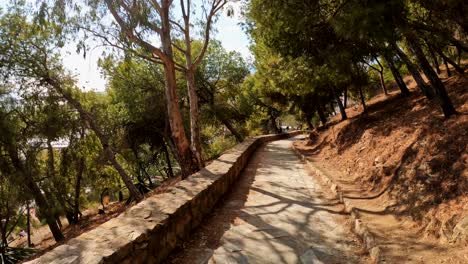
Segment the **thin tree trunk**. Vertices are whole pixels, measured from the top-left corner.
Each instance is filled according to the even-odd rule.
[[[28,189],[29,193],[33,195],[35,201],[40,210],[44,215],[47,223],[56,242],[64,240],[63,234],[59,227],[51,209],[41,190],[28,172],[19,157],[16,148],[13,146],[8,146],[8,152],[13,165],[23,176],[23,180],[24,186]]]
[[[50,179],[55,183],[56,179],[55,161],[55,157],[53,149],[51,142],[51,139],[47,139],[47,150],[48,154],[47,165],[47,173]],[[62,224],[60,218],[60,214],[55,211],[54,216],[58,225],[61,230],[62,228]],[[64,200],[59,198],[58,201],[63,210],[66,211],[67,209],[65,205],[65,201]],[[45,193],[48,197],[52,197],[51,193],[46,191],[44,191]],[[57,188],[57,184],[54,184],[54,187]]]
[[[330,101],[330,105],[331,111],[333,114],[334,115],[336,115],[337,114],[335,110],[335,107],[333,101]]]
[[[456,48],[457,52],[457,57],[458,61],[457,64],[461,66],[461,64],[462,52],[463,52],[461,48],[457,46]]]
[[[363,93],[361,84],[360,86],[359,84],[358,88],[360,96],[361,102],[363,106],[363,110],[364,114],[367,114],[368,113],[367,108],[365,103],[365,99]]]
[[[379,71],[380,83],[380,84],[385,96],[388,96],[388,92],[386,88],[383,72],[384,71]]]
[[[427,86],[425,82],[420,74],[418,69],[417,68],[409,58],[398,46],[394,41],[392,44],[391,44],[394,50],[403,61],[406,65],[408,70],[409,70],[421,91],[429,100],[433,99],[434,95],[431,87]]]
[[[437,74],[441,74],[441,71],[439,67],[439,63],[436,55],[432,47],[428,44],[428,49],[431,56],[432,60],[434,64],[434,68],[436,69]],[[425,42],[428,43],[427,41]]]
[[[325,125],[327,121],[325,114],[321,105],[319,104],[317,104],[317,108],[316,106],[318,116],[321,121],[323,126],[325,126]]]
[[[445,63],[447,63],[447,62],[453,66],[458,73],[463,74],[464,74],[464,69],[462,68],[447,56],[441,51],[443,50],[438,49],[437,52],[444,60]]]
[[[452,115],[457,113],[447,93],[444,85],[440,79],[434,71],[427,60],[419,43],[419,40],[413,36],[411,32],[406,32],[405,36],[408,44],[413,51],[417,58],[422,69],[426,76],[430,81],[435,91],[435,95],[443,111],[445,117],[448,118]]]
[[[111,164],[117,171],[121,177],[129,191],[131,196],[137,201],[141,201],[143,198],[143,196],[133,183],[131,178],[116,159],[114,150],[109,142],[108,136],[104,134],[100,128],[96,123],[94,117],[87,111],[82,107],[81,103],[77,100],[67,91],[62,88],[61,84],[50,78],[46,78],[46,81],[70,104],[78,111],[82,120],[89,125],[89,126],[94,132],[100,141],[103,148],[103,152]]]
[[[333,95],[334,96],[340,110],[341,115],[341,119],[342,121],[347,119],[348,118],[344,107],[342,102],[335,90],[335,89],[332,85],[331,87]]]
[[[279,133],[281,132],[276,123],[276,119],[277,118],[273,117],[274,116],[270,114],[270,121],[272,128],[274,132],[275,133]]]
[[[52,180],[55,179],[55,162],[53,148],[51,144],[51,140],[49,139],[47,139],[47,146],[48,158],[47,162],[48,166],[48,175]]]
[[[79,160],[77,171],[75,186],[74,208],[73,216],[75,224],[77,224],[79,220],[80,211],[79,208],[79,204],[81,187],[81,183],[82,177],[85,167],[85,161],[83,157],[82,156]]]
[[[2,223],[0,220],[0,228],[1,242],[2,246],[0,247],[0,251],[1,253],[5,253],[5,249],[8,247],[7,232],[8,234],[7,228],[9,221],[10,216],[8,215],[7,214],[6,219],[0,219],[5,221]]]
[[[168,176],[170,177],[174,177],[174,175],[171,163],[169,152],[165,143],[163,145],[163,151],[165,156],[167,167],[168,165]]]
[[[182,117],[178,103],[179,103],[178,97],[176,92],[177,88],[174,62],[172,60],[174,56],[173,55],[172,44],[170,30],[171,26],[169,16],[169,6],[163,6],[161,17],[161,46],[164,54],[170,59],[164,62],[165,82],[165,93],[168,117],[172,135],[172,139],[176,150],[176,157],[181,168],[181,173],[183,178],[187,177],[191,174],[199,170],[199,165],[195,156],[191,149],[184,130]],[[167,5],[169,3],[163,2],[163,5]]]
[[[388,96],[388,92],[385,84],[384,75],[384,68],[376,56],[374,58],[377,62],[380,68],[380,70],[378,70],[379,74],[380,82],[380,84],[385,96]]]
[[[28,247],[32,247],[31,238],[31,228],[30,219],[30,202],[31,201],[27,200],[27,205],[26,203],[27,209],[27,221],[26,225],[27,239]]]
[[[143,163],[139,158],[138,154],[138,150],[136,144],[132,144],[131,149],[135,158],[136,162],[138,166],[138,172],[136,173],[137,179],[141,186],[145,186],[146,185],[144,181],[144,175],[145,171]]]
[[[405,96],[411,95],[410,94],[410,92],[405,83],[398,70],[395,65],[393,60],[390,55],[388,55],[384,54],[383,56],[389,67],[400,90],[402,95]]]
[[[198,97],[196,93],[196,87],[195,82],[194,75],[192,70],[187,70],[186,74],[188,91],[190,108],[190,118],[191,140],[191,148],[193,153],[197,160],[199,168],[203,168],[204,164],[202,157],[201,138],[199,116]],[[190,62],[186,67],[193,67]]]
[[[346,87],[344,93],[344,108],[347,108],[348,96],[348,87]]]
[[[308,115],[306,115],[306,123],[308,127],[308,128],[311,132],[314,128],[313,125],[311,121],[311,117]]]
[[[451,77],[452,75],[448,64],[446,60],[443,58],[443,61],[446,69],[447,75],[447,77]]]
[[[154,184],[152,180],[150,175],[146,172],[145,173],[146,177],[149,183],[150,190],[151,189],[155,188],[154,187]]]
[[[236,141],[240,143],[241,142],[244,140],[242,136],[234,127],[229,120],[228,120],[220,115],[216,113],[215,114],[218,118],[229,131],[233,134],[236,139]]]
[[[198,97],[196,91],[195,76],[195,72],[196,68],[192,60],[192,53],[190,33],[190,6],[187,6],[188,13],[185,13],[185,7],[182,6],[184,22],[185,47],[186,71],[185,73],[188,91],[188,95],[190,108],[190,119],[191,141],[191,149],[197,161],[199,169],[203,167],[204,163],[202,158],[201,137],[200,129],[199,112]]]

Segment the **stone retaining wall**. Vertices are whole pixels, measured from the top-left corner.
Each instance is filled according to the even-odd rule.
[[[188,236],[191,230],[198,226],[205,215],[209,213],[217,202],[229,189],[247,163],[252,153],[263,143],[300,134],[302,132],[297,131],[283,134],[262,136],[249,139],[231,149],[200,171],[192,175],[170,188],[168,192],[152,196],[132,207],[118,217],[114,218],[92,230],[70,240],[65,244],[59,246],[40,257],[27,263],[42,264],[78,264],[85,263],[89,264],[100,263],[159,263],[163,261],[179,242]]]

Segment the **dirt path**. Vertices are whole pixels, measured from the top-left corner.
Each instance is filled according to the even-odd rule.
[[[293,139],[272,142],[257,151],[231,192],[217,208],[192,235],[190,239],[174,254],[168,258],[168,263],[359,263],[361,258],[355,254],[359,250],[355,238],[347,226],[347,216],[342,213],[342,207],[333,200],[328,199],[317,181],[306,172],[303,165],[289,147]]]
[[[359,213],[360,217],[366,224],[374,235],[382,253],[384,263],[412,263],[416,264],[433,263],[440,263],[463,264],[468,263],[468,247],[464,244],[456,244],[440,243],[432,238],[425,238],[421,233],[423,232],[417,223],[400,212],[392,209],[398,201],[398,197],[390,197],[387,192],[380,195],[370,194],[357,183],[356,179],[352,179],[334,166],[322,160],[318,160],[313,158],[308,158],[311,163],[336,181],[343,192],[343,196]]]

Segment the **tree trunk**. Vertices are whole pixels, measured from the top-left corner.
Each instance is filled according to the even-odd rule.
[[[30,213],[30,202],[31,201],[27,200],[27,205],[26,203],[27,211],[27,221],[26,225],[27,239],[28,247],[32,247],[31,238],[31,234]]]
[[[89,126],[94,132],[100,141],[103,148],[103,152],[111,164],[117,171],[121,177],[129,191],[131,196],[137,201],[141,201],[143,198],[143,196],[135,186],[132,181],[131,178],[116,159],[115,156],[115,152],[109,142],[108,136],[104,134],[100,128],[96,123],[94,117],[87,111],[83,107],[79,101],[74,98],[68,91],[64,90],[60,83],[55,80],[50,78],[46,78],[46,81],[71,105],[77,110],[82,120],[89,125]]]
[[[272,115],[270,113],[270,123],[272,128],[274,132],[275,133],[279,133],[281,132],[276,123],[276,118]]]
[[[348,96],[348,87],[346,87],[344,93],[344,108],[347,108]]]
[[[336,89],[332,86],[331,85],[332,92],[335,99],[337,103],[340,110],[341,115],[341,119],[342,121],[347,119],[348,118],[344,107],[342,102],[335,90]]]
[[[25,166],[18,156],[18,152],[14,146],[8,146],[8,152],[13,165],[23,176],[23,180],[24,185],[27,189],[31,195],[33,195],[35,201],[40,210],[44,215],[47,223],[55,240],[55,241],[59,242],[65,239],[51,210],[52,209],[49,205],[42,192],[35,182],[31,177]]]
[[[49,139],[47,139],[47,147],[48,157],[47,161],[48,167],[48,175],[50,179],[54,180],[55,178],[55,162],[53,148],[51,144],[51,140]]]
[[[197,160],[199,168],[203,168],[204,164],[202,157],[201,138],[199,116],[198,97],[196,93],[195,77],[194,76],[193,69],[189,69],[191,70],[187,70],[186,74],[189,99],[190,109],[190,118],[191,140],[191,148],[193,153]],[[191,63],[186,66],[192,68]]]
[[[79,216],[81,213],[79,209],[79,203],[81,187],[81,183],[82,177],[85,167],[85,161],[83,157],[82,156],[79,160],[77,171],[75,186],[74,208],[73,215],[73,216],[75,224],[79,222]]]
[[[443,61],[446,69],[447,75],[447,77],[451,77],[452,75],[448,64],[446,60],[443,58]]]
[[[0,220],[0,238],[1,240],[0,253],[5,253],[5,249],[8,247],[7,232],[8,221],[10,217],[11,216],[7,216],[6,219],[0,219],[5,221],[2,223]]]
[[[306,123],[308,127],[308,128],[311,132],[314,128],[313,125],[311,121],[311,117],[307,115],[306,118]]]
[[[453,66],[458,73],[463,74],[464,74],[464,69],[462,68],[447,56],[443,53],[441,49],[438,49],[437,52],[444,60],[444,63],[448,63],[447,62]]]
[[[236,139],[237,142],[239,143],[243,141],[244,139],[242,135],[236,130],[229,120],[223,117],[223,116],[216,113],[215,114],[218,118],[229,131],[233,134]]]
[[[410,94],[410,92],[405,83],[398,70],[395,65],[393,60],[390,55],[384,54],[383,56],[389,67],[400,90],[402,95],[405,96],[409,96]]]
[[[434,95],[432,90],[431,87],[427,86],[425,82],[420,74],[418,69],[417,68],[409,58],[398,46],[394,41],[392,44],[391,44],[394,50],[406,65],[408,69],[412,75],[418,86],[424,95],[429,99],[433,99]]]
[[[192,15],[190,11],[190,0],[187,4],[187,13],[182,3],[182,15],[184,23],[184,30],[185,48],[186,70],[185,72],[187,84],[189,101],[190,109],[190,118],[191,140],[191,149],[197,161],[199,169],[201,169],[204,165],[202,157],[201,136],[200,127],[199,112],[199,108],[198,97],[196,91],[195,77],[196,65],[193,64],[192,51],[192,40],[190,36],[190,31],[191,27],[190,22],[190,16]],[[201,54],[198,56],[202,56]]]
[[[383,72],[384,71],[379,71],[380,83],[380,84],[385,96],[388,96],[388,92],[386,88]]]
[[[461,48],[457,46],[456,48],[457,52],[457,57],[458,61],[457,64],[461,66],[462,52],[463,52]]]
[[[436,70],[437,74],[441,74],[441,71],[439,67],[439,63],[436,55],[434,51],[430,45],[428,43],[429,51],[429,52],[431,56],[434,66],[434,67]]]
[[[62,230],[62,226],[63,228],[62,223],[60,218],[60,214],[56,213],[54,216],[55,218],[56,223],[57,221],[58,226],[60,229],[61,230]]]
[[[379,74],[380,82],[380,84],[385,96],[388,96],[388,92],[385,84],[384,75],[384,69],[382,65],[378,59],[376,55],[374,58],[375,60],[378,64],[380,68],[380,70],[378,70]]]
[[[137,179],[138,183],[139,181],[140,186],[146,186],[146,184],[144,180],[145,178],[146,171],[144,167],[143,163],[139,158],[138,154],[138,150],[136,144],[131,145],[131,149],[136,160],[137,166],[138,164],[138,172],[136,173]],[[151,182],[150,183],[151,185]]]
[[[165,143],[163,145],[163,151],[165,156],[167,167],[168,165],[168,173],[167,173],[169,177],[174,177],[174,175],[173,171],[169,154],[169,152]]]
[[[319,104],[317,104],[317,108],[316,106],[318,116],[321,121],[323,126],[325,126],[325,125],[327,121],[325,114],[321,105]]]
[[[358,85],[358,88],[360,96],[361,102],[363,106],[363,113],[367,115],[368,112],[367,109],[365,102],[365,99],[363,94],[362,87],[361,85]]]
[[[169,7],[163,7],[161,17],[161,46],[164,53],[169,59],[164,61],[165,83],[165,93],[168,117],[171,130],[172,138],[176,151],[176,158],[181,168],[181,173],[183,178],[187,177],[191,174],[199,170],[199,165],[195,156],[191,149],[184,130],[182,116],[180,110],[178,97],[176,92],[177,88],[174,62],[172,61],[173,57],[172,43],[171,39],[170,30]]]
[[[332,112],[333,114],[334,115],[338,114],[336,113],[333,101],[330,101],[331,114]]]
[[[457,113],[447,93],[444,85],[440,79],[434,71],[427,60],[419,43],[419,40],[413,36],[412,32],[406,32],[405,36],[408,44],[413,51],[417,58],[422,69],[426,76],[430,81],[435,91],[435,95],[443,111],[445,117],[448,118],[452,115]]]

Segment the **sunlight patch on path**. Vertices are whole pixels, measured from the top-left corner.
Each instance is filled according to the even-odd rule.
[[[247,169],[256,169],[254,181],[250,187],[247,200],[243,206],[237,219],[221,237],[220,246],[215,249],[208,263],[357,263],[358,259],[354,254],[355,248],[353,237],[344,225],[345,218],[338,206],[334,206],[333,202],[323,199],[319,186],[313,177],[309,176],[301,163],[290,148],[291,140],[282,140],[268,144],[260,153],[261,157],[259,163],[251,162]],[[226,201],[227,207],[231,201]]]

